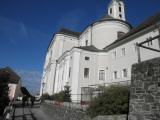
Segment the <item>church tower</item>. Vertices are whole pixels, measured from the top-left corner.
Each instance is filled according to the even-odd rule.
[[[125,15],[125,5],[123,0],[112,0],[109,5],[108,8],[108,15],[112,16],[113,18],[118,19],[125,21],[126,20]]]

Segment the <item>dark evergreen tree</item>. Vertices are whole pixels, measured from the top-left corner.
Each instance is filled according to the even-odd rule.
[[[71,93],[70,86],[64,86],[64,101],[67,102],[71,102]]]
[[[0,115],[2,115],[4,110],[7,105],[8,105],[9,101],[8,93],[9,89],[8,85],[9,81],[9,74],[5,71],[2,69],[0,69]]]

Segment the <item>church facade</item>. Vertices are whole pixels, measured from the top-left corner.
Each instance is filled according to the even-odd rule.
[[[71,90],[72,97],[72,101],[80,101],[81,97],[80,95],[84,93],[85,89],[91,87],[96,87],[100,85],[109,85],[115,83],[123,83],[130,82],[131,78],[131,70],[132,64],[154,58],[160,56],[159,52],[155,52],[152,49],[160,50],[160,37],[156,37],[160,35],[160,26],[159,28],[160,21],[160,14],[151,17],[138,26],[134,28],[126,21],[125,14],[125,5],[123,0],[112,0],[108,6],[108,14],[103,17],[90,25],[86,27],[84,31],[80,33],[76,32],[66,29],[62,29],[55,34],[48,48],[45,61],[42,81],[41,90],[41,94],[47,93],[51,95],[59,92],[63,90],[66,85],[70,86]],[[144,43],[144,47],[138,47],[138,44]],[[145,49],[145,47],[150,48],[150,49]],[[148,40],[148,42],[145,42],[144,41]]]

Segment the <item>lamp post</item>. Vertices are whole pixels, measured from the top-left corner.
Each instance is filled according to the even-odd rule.
[[[45,82],[42,82],[42,93],[41,97],[43,95],[44,85],[45,87]]]

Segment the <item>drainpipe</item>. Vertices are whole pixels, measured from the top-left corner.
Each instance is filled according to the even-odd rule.
[[[157,25],[159,34],[160,35],[160,25],[159,24]],[[158,39],[159,47],[160,49],[160,37]]]
[[[139,64],[141,61],[140,48],[138,44],[139,43],[136,43],[137,49],[138,61]]]

